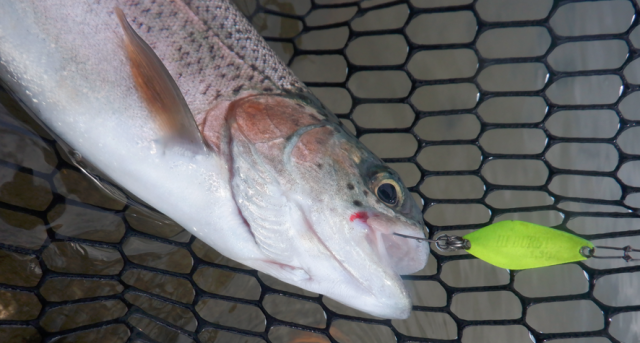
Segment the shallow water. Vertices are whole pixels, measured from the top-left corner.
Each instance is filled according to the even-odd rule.
[[[640,116],[635,92],[640,75],[633,61],[640,41],[633,5],[630,1],[578,2],[561,6],[550,1],[502,0],[455,1],[413,0],[409,2],[329,0],[312,1],[266,0],[237,0],[263,36],[288,38],[270,41],[270,45],[367,146],[393,164],[414,193],[424,199],[425,218],[434,236],[443,231],[463,235],[496,220],[518,219],[569,230],[593,240],[595,244],[640,247],[638,187],[637,134],[631,128]],[[507,271],[457,253],[433,252],[426,269],[405,278],[416,307],[408,320],[382,321],[306,291],[301,290],[222,257],[173,223],[161,224],[103,193],[72,166],[57,144],[4,93],[0,92],[0,325],[0,336],[12,341],[89,341],[230,342],[425,342],[434,339],[468,343],[530,342],[591,343],[640,341],[640,262],[597,260],[519,272]],[[504,25],[511,20],[525,21],[515,27]],[[599,35],[592,40],[583,41],[584,35]],[[578,72],[596,70],[588,76]]]

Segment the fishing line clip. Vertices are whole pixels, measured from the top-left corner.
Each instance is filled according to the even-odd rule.
[[[441,251],[445,252],[449,252],[461,250],[467,250],[471,248],[471,244],[470,241],[459,236],[450,236],[446,234],[442,234],[434,239],[421,238],[402,234],[394,233],[396,235],[405,238],[413,239],[419,241],[425,241],[431,243],[435,243],[436,247]]]

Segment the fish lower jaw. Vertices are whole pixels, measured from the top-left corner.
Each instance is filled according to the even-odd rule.
[[[373,308],[368,308],[364,311],[370,314],[381,318],[388,319],[396,319],[401,320],[406,319],[410,316],[412,309],[412,305],[410,299],[407,297],[404,301],[400,301],[386,302],[382,303],[376,300],[376,306]]]
[[[336,297],[330,294],[324,294],[328,297],[345,305],[355,309],[383,319],[405,319],[410,316],[412,309],[412,302],[406,291],[403,287],[402,289],[397,289],[393,292],[376,292],[377,294],[366,292],[359,292],[358,294],[344,295],[341,297]]]

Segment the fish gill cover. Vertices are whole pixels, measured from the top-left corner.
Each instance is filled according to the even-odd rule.
[[[247,0],[237,4],[277,53],[310,88],[365,144],[400,173],[410,190],[424,201],[423,212],[432,237],[442,232],[464,234],[496,220],[520,219],[573,232],[600,245],[640,245],[638,181],[638,89],[640,70],[635,60],[640,42],[635,1],[511,1],[495,0],[331,1]],[[466,254],[433,253],[425,270],[404,278],[413,294],[414,308],[408,320],[381,320],[350,309],[321,296],[285,284],[221,256],[175,224],[162,222],[105,195],[74,167],[53,139],[26,115],[18,104],[2,91],[0,127],[0,337],[9,342],[129,341],[136,342],[529,342],[625,342],[638,341],[640,265],[621,261],[590,261],[516,273],[492,267]]]

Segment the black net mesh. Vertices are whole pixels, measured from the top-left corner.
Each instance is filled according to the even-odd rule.
[[[362,141],[400,173],[412,192],[421,199],[431,238],[443,231],[459,234],[482,227],[495,220],[520,219],[569,231],[602,245],[640,245],[638,163],[640,132],[636,132],[640,101],[635,95],[640,83],[640,64],[635,62],[640,41],[635,1],[431,0],[398,1],[300,0],[237,0],[238,5],[274,49]],[[540,342],[559,339],[567,343],[631,342],[640,340],[639,263],[612,260],[592,261],[520,272],[500,270],[463,253],[443,253],[433,250],[426,269],[405,278],[415,303],[411,318],[401,321],[380,320],[348,308],[322,296],[292,287],[225,258],[173,223],[159,223],[141,212],[105,195],[75,168],[53,140],[3,90],[0,116],[0,342],[356,342]]]

